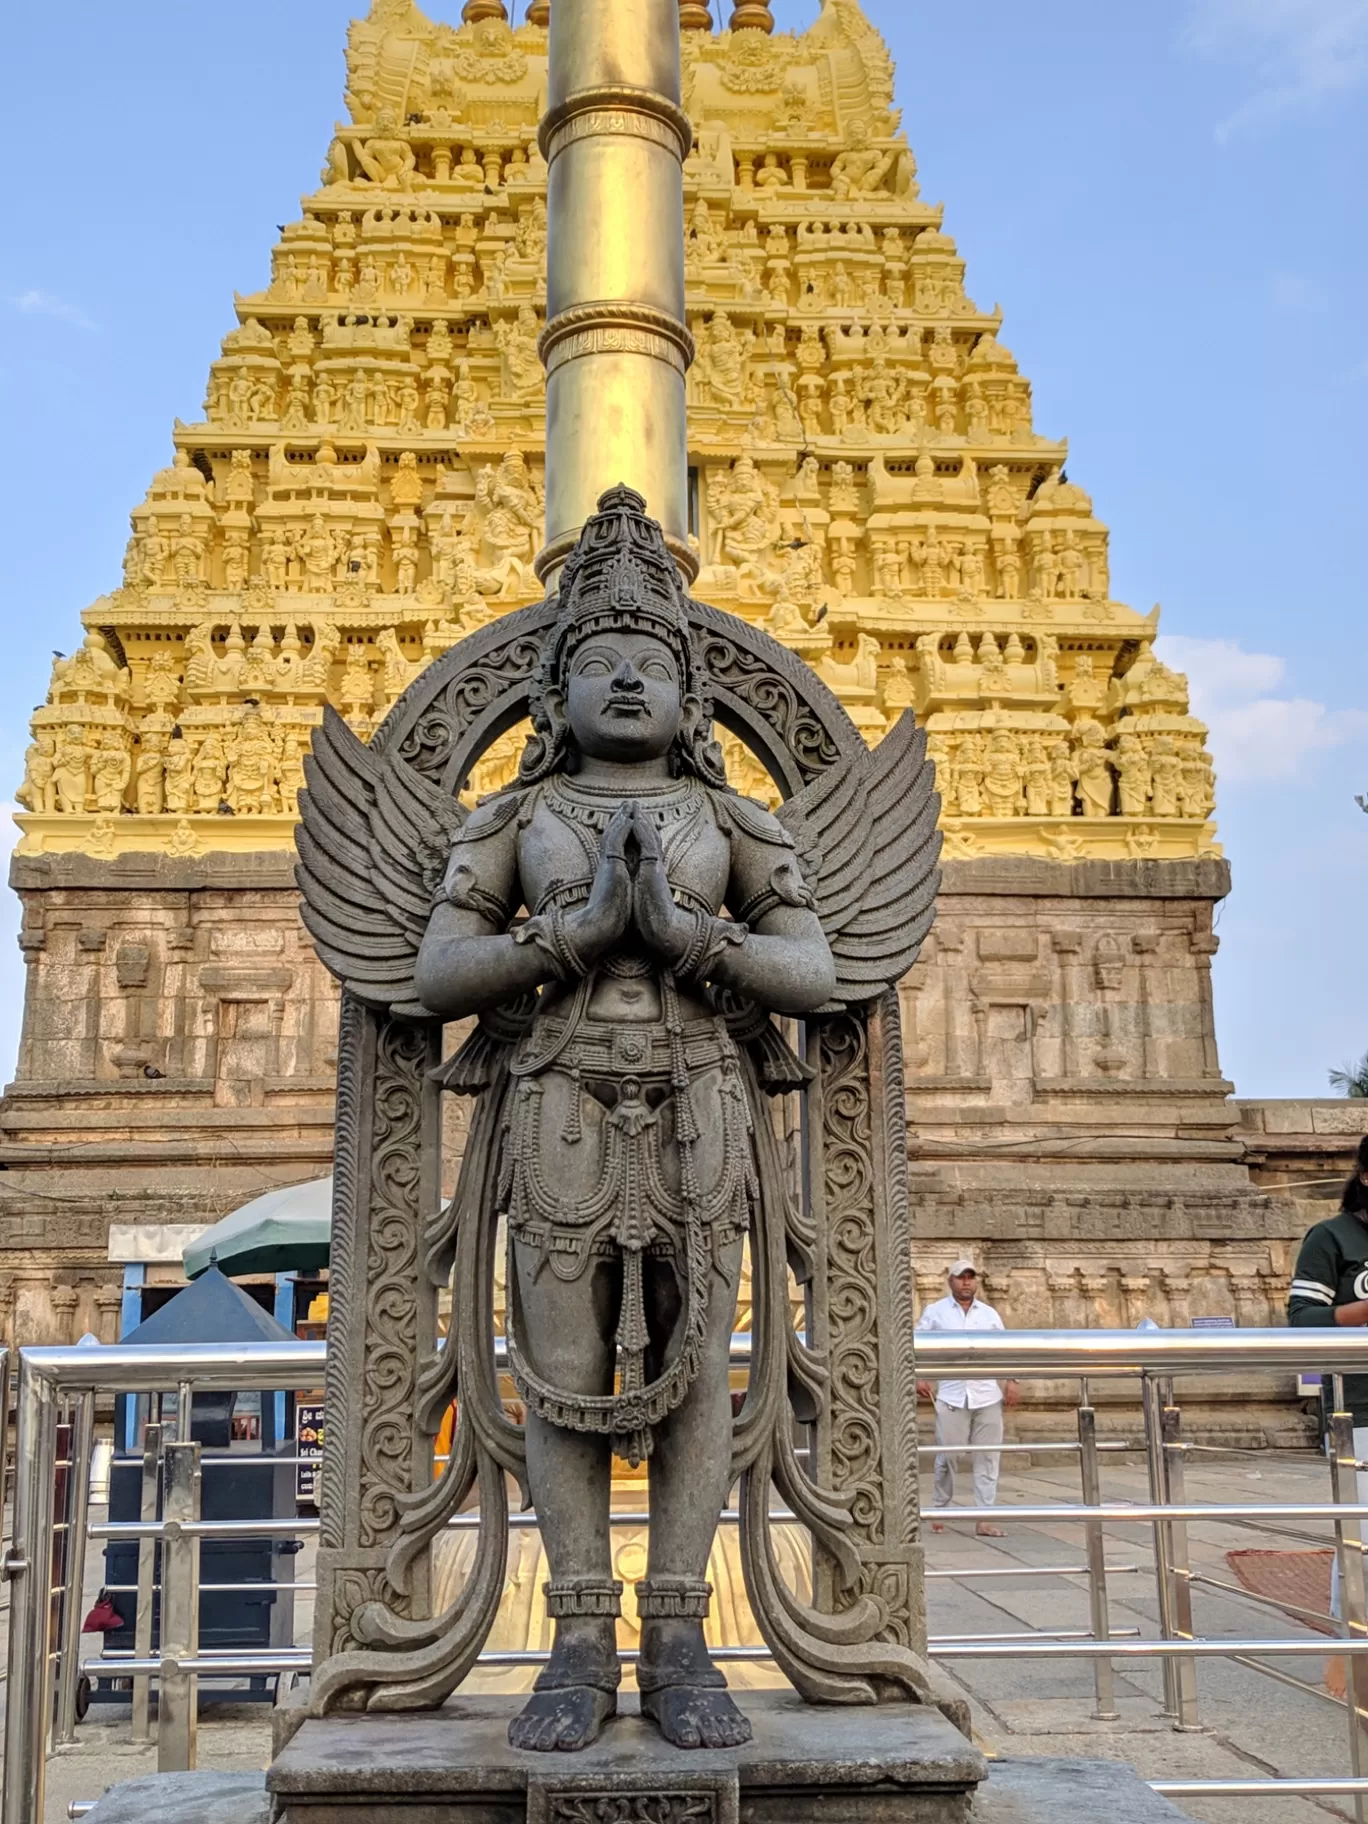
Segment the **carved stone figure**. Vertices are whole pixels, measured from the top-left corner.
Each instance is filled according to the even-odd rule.
[[[199,814],[217,814],[223,802],[226,784],[227,764],[222,741],[216,733],[211,732],[199,746],[194,757],[191,778],[194,809]]]
[[[115,815],[122,809],[123,797],[131,776],[132,764],[125,737],[116,729],[107,729],[97,747],[93,748],[90,757],[90,784],[96,812],[103,815]]]
[[[163,769],[164,776],[165,808],[170,814],[184,815],[193,808],[193,753],[178,725],[173,729],[168,743]]]
[[[89,762],[91,750],[87,745],[85,727],[75,723],[66,725],[56,746],[53,758],[52,788],[55,796],[57,811],[65,814],[85,812],[89,781]]]
[[[376,134],[355,147],[356,154],[365,175],[371,182],[387,190],[403,190],[411,188],[417,161],[412,145],[397,133],[397,116],[391,108],[382,108],[376,115]]]
[[[879,191],[898,159],[895,150],[881,151],[870,143],[870,125],[867,120],[855,116],[846,135],[845,150],[837,152],[832,162],[832,195],[839,197],[857,197]]]
[[[507,392],[509,396],[518,398],[534,395],[541,390],[544,383],[543,371],[537,349],[539,327],[535,309],[528,304],[519,308],[515,322],[501,322],[496,331],[496,340],[504,355]]]
[[[482,561],[487,567],[481,572],[480,587],[486,593],[507,596],[536,583],[531,564],[534,537],[541,533],[543,503],[520,450],[507,451],[497,469],[486,468],[478,478],[475,507],[479,522]]]
[[[160,815],[165,808],[164,768],[170,730],[154,716],[145,719],[139,732],[139,749],[133,765],[136,809],[140,815]]]
[[[1017,737],[1007,730],[1000,729],[993,732],[988,741],[982,786],[987,815],[1004,818],[1018,816],[1023,808],[1022,755]]]
[[[299,735],[292,731],[285,736],[278,768],[278,781],[281,811],[286,815],[296,815],[298,794],[305,787],[305,773]]]
[[[1182,783],[1182,763],[1172,737],[1163,734],[1154,740],[1150,755],[1150,763],[1152,778],[1152,812],[1157,817],[1175,817],[1179,815],[1179,795]]]
[[[1122,732],[1116,743],[1115,767],[1117,771],[1119,811],[1122,816],[1137,817],[1145,815],[1151,788],[1151,777],[1149,760],[1138,738],[1134,733]]]
[[[852,1509],[794,1463],[786,1382],[816,1388],[788,1316],[785,1249],[802,1248],[764,1097],[806,1080],[768,1014],[801,1015],[870,998],[906,969],[929,925],[936,803],[920,738],[907,717],[873,753],[857,739],[775,815],[728,789],[711,727],[712,688],[675,566],[640,497],[621,487],[603,496],[560,577],[529,698],[533,726],[514,785],[469,813],[405,758],[406,737],[366,749],[330,710],[315,741],[299,836],[304,914],[322,957],[356,1001],[383,1010],[399,1046],[407,1023],[481,1016],[472,1037],[438,1074],[446,1089],[479,1095],[452,1206],[426,1230],[428,1274],[453,1273],[452,1340],[423,1366],[416,1398],[432,1423],[456,1399],[456,1429],[445,1474],[401,1506],[386,1586],[402,1591],[413,1563],[480,1484],[482,1550],[455,1608],[425,1621],[402,1620],[376,1600],[356,1610],[352,1641],[314,1669],[315,1708],[370,1689],[391,1708],[440,1704],[478,1652],[503,1580],[504,1470],[528,1481],[551,1566],[552,1659],[509,1732],[515,1747],[572,1750],[593,1740],[616,1708],[618,1599],[609,1534],[610,1453],[649,1464],[652,1517],[647,1573],[637,1587],[642,1711],[678,1747],[727,1746],[750,1736],[703,1642],[710,1589],[703,1577],[720,1508],[757,1427],[780,1451],[758,1479],[742,1481],[752,1553],[772,1565],[763,1531],[771,1476],[840,1563]],[[773,1586],[752,1554],[752,1605],[785,1641],[784,1664],[808,1693],[871,1702],[870,1673],[925,1697],[922,1662],[895,1639],[874,1640],[880,1604],[857,1600],[831,1631]],[[508,1231],[508,1362],[527,1420],[514,1428],[498,1403],[489,1338],[495,1224]],[[752,1325],[762,1336],[741,1418],[733,1422],[727,1363],[745,1237],[756,1272]],[[356,1093],[343,1060],[340,1108]]]
[[[729,471],[719,469],[710,479],[708,489],[709,512],[718,535],[717,560],[735,564],[741,581],[758,583],[770,567],[766,560],[772,550],[779,530],[778,491],[759,470],[752,457],[743,454]]]
[[[984,754],[982,736],[972,731],[963,736],[958,744],[952,771],[954,793],[959,814],[963,816],[979,816],[983,811]]]
[[[742,340],[728,314],[720,310],[712,318],[701,350],[700,367],[717,405],[734,409],[742,404],[745,392],[747,343]]]
[[[1049,750],[1049,814],[1054,817],[1070,817],[1074,809],[1074,786],[1076,775],[1067,742],[1059,740],[1052,743]]]
[[[54,763],[55,741],[50,730],[39,727],[34,730],[34,739],[25,752],[25,779],[16,794],[18,801],[32,813],[51,814],[58,809],[54,779]]]
[[[1080,726],[1075,762],[1078,791],[1084,816],[1103,817],[1111,815],[1113,790],[1112,757],[1106,752],[1104,732],[1096,722],[1088,721]]]
[[[241,720],[232,740],[228,753],[229,769],[225,800],[236,815],[260,815],[273,813],[277,808],[273,787],[275,760],[274,745],[257,703],[249,702],[244,706]]]
[[[1031,736],[1025,742],[1023,765],[1023,780],[1026,816],[1043,817],[1050,814],[1050,770],[1044,744],[1039,737]]]

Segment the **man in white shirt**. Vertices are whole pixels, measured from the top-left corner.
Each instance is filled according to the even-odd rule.
[[[966,1445],[1000,1446],[1003,1438],[1003,1403],[1015,1405],[1018,1395],[1017,1382],[1009,1380],[1002,1386],[995,1380],[946,1380],[934,1390],[930,1382],[918,1381],[918,1396],[935,1401],[936,1443],[950,1448],[935,1457],[934,1506],[938,1509],[950,1506],[954,1496],[956,1455]],[[979,1280],[973,1259],[961,1256],[948,1270],[949,1295],[927,1306],[916,1323],[917,1332],[948,1332],[1004,1330],[998,1311],[977,1297]],[[985,1508],[995,1504],[1000,1457],[995,1449],[971,1451],[974,1505]],[[980,1521],[975,1531],[982,1536],[1002,1537],[1002,1529],[987,1521]],[[932,1522],[932,1531],[943,1531],[942,1523]]]

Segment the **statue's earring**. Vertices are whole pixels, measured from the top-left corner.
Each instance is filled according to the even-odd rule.
[[[698,744],[703,704],[697,696],[691,693],[682,698],[679,729],[669,757],[671,777],[679,777],[682,771],[697,771],[693,763]]]
[[[544,691],[542,707],[546,725],[546,736],[553,759],[566,774],[573,774],[579,770],[579,756],[571,737],[564,692],[558,687],[552,686]]]

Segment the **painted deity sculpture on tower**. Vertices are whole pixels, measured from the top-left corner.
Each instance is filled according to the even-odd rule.
[[[793,1422],[821,1400],[822,1366],[788,1330],[786,1262],[811,1257],[811,1239],[790,1192],[765,1097],[800,1090],[811,1076],[769,1016],[810,1016],[877,996],[910,966],[932,917],[937,841],[931,771],[911,718],[872,754],[858,746],[774,814],[728,787],[712,732],[712,687],[675,563],[640,497],[622,487],[605,494],[564,569],[529,694],[533,725],[514,785],[468,813],[388,749],[378,758],[331,716],[315,744],[300,841],[305,917],[323,958],[357,998],[423,1022],[481,1015],[473,1036],[436,1074],[446,1088],[479,1097],[454,1197],[425,1238],[429,1271],[452,1280],[453,1321],[471,1328],[428,1361],[420,1398],[430,1413],[458,1400],[457,1434],[442,1478],[409,1501],[390,1566],[407,1567],[481,1482],[482,1441],[494,1440],[535,1501],[552,1575],[545,1595],[557,1628],[550,1662],[509,1732],[515,1747],[548,1750],[585,1747],[614,1712],[620,1676],[609,1522],[612,1454],[649,1463],[652,1516],[647,1574],[639,1584],[641,1709],[677,1747],[736,1746],[750,1735],[703,1643],[711,1589],[704,1576],[719,1515],[737,1473],[757,1466],[848,1570],[849,1503],[797,1467]],[[316,1676],[323,1703],[383,1672],[415,1684],[410,1701],[440,1701],[459,1679],[466,1631],[455,1615],[401,1628],[375,1608],[361,1630],[421,1652],[326,1661]],[[733,1423],[728,1364],[745,1243],[750,1243],[758,1331],[775,1318],[786,1345],[758,1353],[741,1416]],[[515,1429],[471,1361],[493,1362],[490,1285],[498,1224],[508,1235],[508,1361],[527,1419]],[[877,1643],[881,1604],[864,1597],[837,1624],[885,1679],[922,1696],[928,1687],[918,1655]],[[750,1597],[764,1627],[770,1602],[759,1577]]]

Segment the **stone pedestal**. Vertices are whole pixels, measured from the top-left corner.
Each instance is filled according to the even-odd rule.
[[[304,1797],[269,1796],[263,1775],[203,1773],[150,1776],[112,1788],[91,1813],[88,1824],[266,1824],[300,1816],[379,1824],[392,1817],[412,1824],[524,1817],[578,1820],[608,1815],[635,1824],[734,1817],[782,1820],[787,1824],[818,1816],[870,1824],[897,1817],[961,1817],[969,1824],[1179,1824],[1184,1815],[1122,1763],[1044,1757],[993,1762],[971,1799],[956,1791],[951,1777],[981,1776],[984,1762],[960,1737],[917,1770],[909,1731],[889,1761],[861,1759],[859,1720],[871,1714],[848,1711],[796,1715],[787,1726],[796,1734],[808,1719],[818,1724],[793,1751],[804,1758],[768,1762],[775,1783],[763,1788],[749,1782],[741,1761],[714,1769],[702,1763],[726,1757],[677,1756],[643,1741],[638,1724],[631,1732],[655,1767],[644,1785],[633,1768],[619,1768],[611,1746],[624,1738],[622,1723],[596,1756],[600,1770],[586,1769],[584,1757],[554,1757],[550,1766],[533,1766],[525,1797],[494,1769],[468,1766],[459,1797],[450,1765],[441,1794],[431,1790],[396,1791],[401,1776],[412,1788],[431,1782],[438,1769],[423,1758],[400,1774],[391,1764],[384,1798],[369,1786],[345,1796],[354,1730],[404,1741],[385,1724],[336,1722],[327,1747],[306,1746],[287,1777],[315,1788],[302,1811]],[[815,1763],[826,1745],[851,1724],[849,1760]],[[845,1780],[804,1787],[799,1779],[816,1763],[828,1775],[843,1767]],[[881,1711],[876,1718],[897,1735],[909,1712]],[[454,1735],[448,1718],[428,1725],[433,1736],[445,1733],[448,1764]],[[602,1815],[591,1806],[606,1789],[622,1808]]]
[[[969,1824],[971,1799],[987,1768],[982,1755],[936,1711],[912,1706],[813,1708],[789,1693],[747,1693],[744,1707],[754,1726],[754,1741],[741,1749],[716,1752],[674,1750],[631,1709],[611,1724],[598,1744],[579,1755],[541,1756],[512,1750],[505,1735],[514,1700],[495,1698],[452,1699],[438,1715],[310,1719],[277,1758],[267,1776],[278,1824],[355,1824],[363,1806],[367,1824],[576,1824],[611,1814],[598,1809],[600,1800],[631,1801],[619,1816],[641,1824],[805,1824]]]

